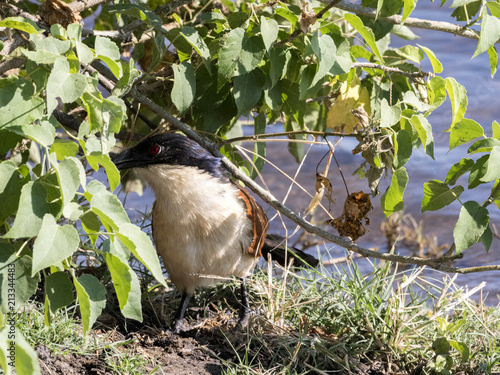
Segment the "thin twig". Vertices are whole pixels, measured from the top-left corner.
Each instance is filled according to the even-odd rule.
[[[390,67],[374,63],[360,62],[356,62],[351,65],[351,68],[356,68],[360,67],[363,68],[367,68],[383,70],[384,72],[393,73],[403,76],[408,77],[413,79],[431,76],[434,76],[434,73],[430,72],[425,72],[421,71],[417,72],[406,72],[394,67]]]
[[[408,17],[403,23],[401,15],[394,15],[389,17],[378,17],[378,19],[397,25],[402,25],[410,27],[439,31],[448,33],[477,40],[479,39],[479,35],[474,31],[453,23],[440,21],[434,21],[423,19]],[[376,10],[372,8],[366,8],[359,5],[350,3],[345,1],[342,1],[334,6],[339,9],[367,17],[372,18],[376,18]]]
[[[68,4],[68,5],[73,12],[82,12],[87,9],[106,3],[110,2],[110,0],[87,0],[83,1],[75,1]]]
[[[355,137],[359,134],[346,134],[339,132],[322,132],[306,130],[297,130],[293,131],[270,133],[246,136],[236,137],[224,140],[217,144],[218,147],[221,147],[227,144],[238,142],[253,141],[260,139],[269,138],[273,138],[282,136],[299,135],[308,135],[325,137],[327,136],[350,137]]]

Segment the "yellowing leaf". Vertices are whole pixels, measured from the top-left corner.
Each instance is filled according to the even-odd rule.
[[[327,117],[327,127],[339,132],[352,133],[358,128],[359,120],[350,112],[362,105],[366,113],[371,113],[370,104],[370,96],[366,87],[362,87],[360,79],[356,77],[351,83],[349,87],[346,81],[341,86],[340,90],[341,94],[337,98],[334,104],[329,111]]]

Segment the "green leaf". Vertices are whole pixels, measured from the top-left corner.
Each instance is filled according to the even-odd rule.
[[[468,181],[468,189],[472,189],[479,185],[483,183],[480,179],[485,175],[487,168],[487,163],[489,159],[489,154],[485,155],[484,155],[476,161],[471,170]]]
[[[474,161],[472,159],[468,158],[462,158],[459,162],[455,163],[450,169],[446,177],[445,183],[449,185],[454,185],[457,181],[459,177],[466,173],[470,171],[474,165]]]
[[[411,61],[418,63],[424,58],[424,54],[421,49],[415,46],[407,45],[406,45],[397,50],[398,54]]]
[[[490,195],[493,199],[496,206],[500,209],[500,191],[498,190],[496,190],[498,185],[499,183],[500,185],[500,180],[498,180],[493,184]]]
[[[454,148],[480,137],[484,137],[484,130],[481,125],[473,120],[464,118],[453,126],[450,133],[449,150],[451,150]]]
[[[107,57],[113,61],[117,61],[120,60],[120,52],[118,46],[110,39],[106,37],[97,36],[95,39],[95,53],[99,58],[103,56]]]
[[[491,16],[487,13],[486,8],[483,8],[482,17],[481,30],[479,39],[477,47],[472,58],[486,51],[497,42],[500,38],[500,19],[494,16]]]
[[[246,116],[252,110],[259,100],[261,96],[262,92],[262,88],[257,79],[256,75],[252,72],[243,75],[234,77],[234,81],[233,92],[235,102],[238,109],[238,116]]]
[[[72,201],[79,187],[81,186],[85,188],[86,180],[86,175],[82,163],[74,157],[68,157],[58,164],[57,162],[55,154],[50,154],[49,159],[54,168],[55,168],[61,190],[63,208]]]
[[[406,170],[403,166],[402,168],[395,170],[391,180],[391,184],[381,198],[381,205],[383,210],[386,217],[390,216],[392,213],[397,212],[402,210],[404,206],[403,197],[404,192],[408,182],[408,175]]]
[[[481,241],[485,249],[486,253],[488,253],[488,252],[491,247],[493,240],[493,233],[489,225],[488,225],[481,237]]]
[[[496,49],[494,45],[487,49],[490,65],[491,76],[493,79],[495,75],[497,70],[498,61],[498,57]]]
[[[411,117],[410,121],[415,128],[421,141],[424,146],[425,152],[434,159],[434,141],[432,132],[432,128],[430,124],[427,119],[422,114],[418,114]]]
[[[92,211],[98,215],[100,219],[106,227],[115,230],[122,224],[131,223],[126,212],[118,198],[113,194],[105,190],[101,190],[92,196],[90,202]]]
[[[0,27],[5,27],[19,30],[25,32],[29,34],[35,34],[42,33],[45,31],[39,27],[35,22],[29,19],[22,17],[9,17],[0,21]]]
[[[101,284],[97,278],[89,274],[86,274],[73,279],[77,294],[81,313],[84,335],[90,330],[106,305],[106,288]]]
[[[94,151],[99,151],[103,153],[109,153],[116,142],[114,134],[120,131],[122,122],[127,118],[126,113],[126,108],[123,100],[115,96],[108,96],[108,98],[103,98],[101,94],[97,92],[91,94],[86,92],[82,95],[81,99],[88,114],[89,124],[89,129],[92,133],[97,130],[101,131],[100,141],[101,145],[101,150],[91,150],[87,147],[87,153],[90,153]]]
[[[30,35],[30,41],[35,45],[36,51],[21,50],[28,59],[33,61],[38,64],[53,64],[58,59],[64,59],[66,52],[71,48],[71,42],[68,40],[60,40],[52,36],[44,37],[41,35]]]
[[[478,242],[488,226],[489,222],[489,217],[488,210],[484,207],[480,206],[476,201],[468,201],[463,205],[457,222],[453,232],[454,239],[456,247],[456,255],[461,253],[477,242]]]
[[[390,127],[396,124],[400,121],[402,112],[400,107],[397,105],[390,106],[384,97],[381,102],[381,109],[380,126],[384,128],[385,127]]]
[[[443,355],[448,354],[450,349],[450,345],[448,341],[445,337],[440,337],[435,340],[432,345],[432,348],[437,355]]]
[[[142,314],[141,291],[139,281],[135,272],[131,268],[127,262],[123,261],[118,257],[110,253],[105,253],[105,261],[108,266],[122,313],[126,318],[133,319],[142,322]]]
[[[3,108],[0,112],[0,129],[9,126],[17,125],[20,126],[27,126],[43,116],[44,110],[44,100],[35,95],[35,88],[33,83],[21,78],[0,87],[0,108]]]
[[[468,347],[465,343],[452,340],[449,340],[449,344],[460,353],[462,360],[463,364],[469,361],[470,353],[470,351]]]
[[[416,3],[416,1],[414,0],[404,0],[404,4],[402,18],[402,24],[408,18],[415,7]]]
[[[219,52],[218,88],[218,92],[226,82],[232,77],[248,73],[255,69],[262,59],[266,51],[264,43],[261,37],[257,36],[248,37],[243,29],[237,28],[232,30],[224,41],[224,43]]]
[[[262,15],[260,19],[261,23],[261,32],[263,40],[267,53],[269,54],[273,45],[277,39],[278,36],[279,26],[276,20],[272,19],[268,19],[263,16]]]
[[[500,125],[497,121],[493,121],[492,126],[492,137],[498,140],[500,140]]]
[[[428,48],[418,44],[416,45],[421,48],[425,53],[429,59],[433,68],[434,73],[438,74],[442,72],[443,71],[443,67],[441,63],[437,58],[433,51]],[[409,0],[412,1],[414,0]]]
[[[60,98],[63,103],[68,103],[75,102],[85,91],[87,87],[87,79],[83,74],[77,73],[70,74],[70,67],[67,60],[60,58],[55,61],[54,66],[47,82],[47,88],[46,92],[47,96],[47,111],[50,115],[58,104],[57,98]]]
[[[63,209],[63,216],[69,220],[74,222],[78,221],[85,212],[88,211],[88,207],[82,206],[76,202],[72,201],[65,205]]]
[[[87,160],[92,168],[97,171],[99,169],[99,165],[103,166],[107,175],[110,186],[110,192],[114,191],[120,182],[120,173],[115,164],[111,160],[109,155],[95,152],[85,156]]]
[[[380,62],[384,63],[384,61],[376,43],[375,38],[373,32],[370,28],[365,27],[363,23],[359,17],[350,13],[346,13],[344,16],[345,20],[360,34],[371,49],[373,53],[377,56]]]
[[[284,77],[285,73],[286,73],[285,68],[290,57],[290,53],[287,46],[283,46],[281,47],[276,47],[271,49],[269,58],[270,64],[269,76],[271,80],[271,87],[274,87],[277,82]]]
[[[76,228],[68,224],[63,226],[59,226],[52,215],[46,214],[43,219],[40,231],[33,245],[33,262],[32,277],[37,272],[47,267],[58,264],[71,255],[77,250],[80,242],[79,236]]]
[[[53,314],[59,309],[67,306],[74,301],[73,290],[73,285],[68,276],[65,272],[56,272],[46,277],[45,282],[45,293],[49,301],[50,306],[50,310]]]
[[[406,130],[402,129],[397,133],[396,138],[395,149],[394,166],[397,170],[408,162],[411,156],[412,152],[412,143],[410,134]]]
[[[252,71],[260,64],[265,54],[266,50],[263,40],[261,36],[254,36],[248,37],[244,36],[242,48],[241,53],[238,60],[237,69],[237,75],[242,75]]]
[[[88,211],[80,217],[81,224],[84,230],[88,235],[94,247],[98,238],[97,233],[99,233],[101,225],[96,214],[92,211]]]
[[[14,294],[14,302],[17,309],[23,306],[36,292],[41,277],[38,273],[33,277],[31,277],[31,271],[32,259],[28,256],[18,256],[16,253],[18,249],[10,243],[1,241],[0,244],[0,313],[7,313],[12,310],[12,303],[9,307],[9,301],[13,301],[12,294]]]
[[[486,183],[500,178],[500,146],[496,146],[491,150],[490,156],[486,165],[486,170],[485,174],[481,177],[481,181]]]
[[[490,152],[492,151],[494,147],[496,147],[500,146],[500,140],[499,140],[492,138],[487,138],[483,139],[480,139],[470,146],[467,152],[469,154],[486,152]]]
[[[7,130],[20,135],[25,138],[29,138],[40,144],[42,146],[47,147],[52,144],[55,138],[55,129],[53,125],[48,121],[44,120],[40,120],[38,124],[22,125],[18,125],[8,126]]]
[[[116,84],[111,94],[116,97],[122,97],[128,93],[132,87],[132,86],[136,80],[141,74],[138,69],[135,68],[135,62],[132,58],[126,63],[122,63],[123,70],[123,74]]]
[[[298,22],[299,17],[293,12],[292,12],[286,4],[281,2],[276,6],[274,10],[276,15],[278,15],[284,18],[288,21],[290,22],[292,29],[290,32],[292,32],[294,27],[295,27]]]
[[[156,14],[149,8],[141,4],[129,4],[121,3],[123,4],[105,5],[104,7],[109,13],[114,14],[123,14],[128,15],[137,19],[145,22],[150,28],[152,26],[160,31],[163,23],[161,17]]]
[[[90,64],[94,59],[94,55],[91,49],[86,45],[80,41],[76,41],[75,43],[76,47],[76,52],[80,63],[85,64]]]
[[[463,193],[464,189],[461,185],[457,186],[452,189],[450,189],[448,185],[438,180],[432,180],[424,184],[424,196],[422,201],[421,210],[422,213],[426,211],[435,211],[440,209],[450,204],[457,199]]]
[[[123,223],[119,225],[119,231],[115,233],[124,245],[133,253],[136,258],[150,270],[154,278],[163,285],[166,286],[159,260],[156,252],[150,239],[140,228],[133,224],[127,223]]]
[[[266,142],[256,142],[254,146],[254,151],[253,164],[250,175],[252,179],[255,179],[258,175],[257,171],[261,171],[265,164],[266,150]],[[266,128],[267,122],[267,118],[264,112],[259,112],[258,116],[254,117],[254,135],[264,134]]]
[[[57,160],[61,161],[67,157],[75,157],[78,152],[79,148],[78,144],[71,140],[67,139],[61,139],[59,138],[55,140],[50,149],[50,153],[55,153]]]
[[[232,30],[224,40],[224,43],[219,52],[218,81],[218,90],[231,78],[235,75],[238,59],[241,53],[244,38],[246,37],[244,29],[237,28]]]
[[[452,122],[450,126],[446,131],[450,131],[453,126],[462,119],[466,111],[468,102],[465,88],[461,85],[452,77],[445,78],[446,93],[447,92],[451,102],[452,110]]]
[[[439,107],[446,99],[446,80],[439,76],[434,76],[429,82],[429,102],[432,107],[435,108]]]
[[[247,29],[249,24],[249,16],[246,12],[240,11],[234,11],[236,12],[232,12],[227,15],[227,20],[230,27],[232,29],[240,27],[240,28]]]
[[[492,15],[493,16],[499,18],[500,18],[500,4],[496,2],[486,2],[486,4]]]
[[[40,179],[35,182],[31,181],[25,184],[21,191],[21,196],[19,200],[19,206],[16,217],[12,226],[8,232],[2,237],[7,238],[28,238],[37,236],[42,225],[42,221],[45,214],[50,214],[56,216],[61,212],[61,201],[47,202],[47,190]]]
[[[32,347],[25,339],[21,332],[17,327],[12,327],[12,332],[9,327],[4,327],[0,332],[0,366],[4,369],[6,374],[13,374],[11,364],[14,363],[15,373],[19,374],[40,375],[41,373],[40,367],[36,351]],[[11,355],[10,348],[14,348],[15,354]]]
[[[336,46],[332,38],[328,35],[320,35],[320,31],[316,31],[313,35],[311,39],[311,46],[319,62],[317,71],[312,82],[311,83],[310,87],[314,86],[321,80],[325,77],[333,67],[336,61],[336,53],[337,51]]]
[[[189,62],[185,61],[179,64],[173,64],[172,67],[174,74],[174,84],[171,93],[171,97],[172,103],[176,106],[182,116],[188,109],[189,109],[194,100],[196,89],[196,80],[193,67]]]
[[[18,206],[22,187],[30,180],[29,169],[24,165],[17,168],[15,164],[11,161],[8,160],[0,163],[0,202],[3,202],[0,205],[0,223],[3,223],[11,214],[15,212]]]
[[[206,68],[207,68],[208,72],[211,72],[211,58],[210,51],[205,42],[196,29],[192,27],[184,26],[180,34],[184,37],[189,44],[194,48],[197,53],[201,56]]]

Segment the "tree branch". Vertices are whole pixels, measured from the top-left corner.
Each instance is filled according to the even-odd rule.
[[[384,72],[393,73],[413,79],[425,77],[430,76],[434,76],[433,72],[425,72],[421,71],[417,72],[406,72],[394,67],[390,67],[374,63],[360,62],[356,62],[351,65],[351,68],[355,68],[359,67],[363,68],[367,68],[383,70]]]
[[[73,12],[82,12],[87,9],[106,3],[111,1],[109,0],[86,0],[84,1],[74,1],[68,4],[68,5]]]
[[[389,17],[378,17],[378,19],[397,25],[402,25],[415,28],[427,29],[432,30],[445,32],[464,37],[477,40],[479,39],[479,35],[474,31],[453,23],[440,21],[434,21],[410,17],[407,18],[403,24],[401,15],[394,15]],[[372,18],[376,18],[376,10],[372,8],[365,8],[360,5],[349,3],[345,1],[342,1],[334,6],[339,9],[360,15]],[[324,1],[328,3],[330,1]]]

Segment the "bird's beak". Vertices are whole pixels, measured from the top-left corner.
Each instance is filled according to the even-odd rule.
[[[142,155],[135,152],[134,148],[130,148],[125,150],[118,154],[110,153],[111,159],[119,170],[129,169],[139,167],[143,167],[148,164],[149,160]]]

